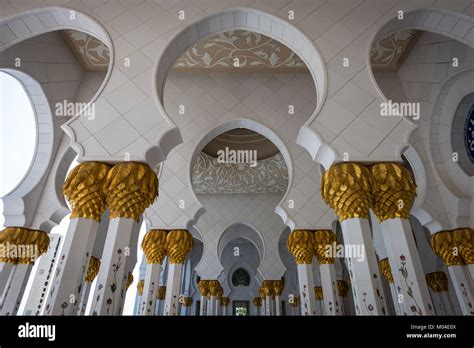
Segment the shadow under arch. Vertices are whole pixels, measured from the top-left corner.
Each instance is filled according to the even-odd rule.
[[[163,101],[164,87],[167,75],[174,62],[186,49],[207,36],[231,30],[247,30],[268,36],[282,43],[295,52],[303,61],[309,70],[315,84],[317,101],[316,108],[307,122],[311,123],[323,106],[327,91],[327,74],[323,57],[313,43],[306,35],[293,25],[271,14],[255,9],[242,7],[222,10],[195,21],[178,33],[169,43],[163,51],[154,70],[154,98],[159,112],[172,127],[163,133],[157,143],[147,149],[145,157],[151,163],[166,159],[168,153],[183,141],[178,128],[173,122],[165,110]]]
[[[293,162],[289,151],[287,147],[280,137],[272,130],[256,121],[249,119],[239,118],[224,123],[216,127],[210,131],[198,142],[194,148],[191,159],[188,164],[188,184],[191,188],[191,193],[195,201],[198,202],[199,207],[196,212],[192,220],[188,222],[188,226],[192,226],[206,210],[196,195],[192,183],[192,172],[194,163],[197,157],[206,145],[208,143],[217,136],[232,129],[241,128],[246,128],[256,132],[264,136],[272,142],[278,149],[281,153],[285,161],[288,172],[288,186],[282,198],[275,208],[275,212],[283,219],[283,222],[293,228],[296,224],[287,215],[284,209],[279,208],[286,198],[292,185],[293,173]]]
[[[220,261],[222,265],[222,255],[225,247],[233,240],[241,238],[246,240],[252,243],[256,248],[259,254],[260,258],[260,263],[263,259],[265,254],[265,245],[261,234],[258,229],[247,223],[239,222],[231,225],[227,227],[221,235],[217,245],[217,249],[219,261]]]

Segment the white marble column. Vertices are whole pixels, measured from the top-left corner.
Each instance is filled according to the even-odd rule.
[[[401,298],[395,286],[390,264],[388,257],[380,260],[379,264],[380,272],[385,278],[389,284],[392,299],[395,310],[397,316],[403,315],[403,306],[401,302]]]
[[[199,315],[202,316],[206,316],[207,314],[207,298],[209,291],[209,281],[207,280],[200,280],[198,283],[198,288],[200,292],[200,310]]]
[[[218,294],[220,286],[218,280],[209,280],[208,284],[209,288],[208,298],[207,307],[207,316],[215,316],[216,314],[216,301]]]
[[[367,218],[350,218],[340,222],[341,226],[345,248],[356,250],[358,255],[346,255],[353,293],[356,310],[357,315],[387,315],[387,308],[383,291],[377,262],[371,236],[370,226]]]
[[[292,315],[295,316],[299,316],[300,314],[300,310],[299,312],[300,306],[299,302],[299,297],[294,297],[294,299],[290,304],[290,305],[292,308]],[[314,301],[317,302],[319,301]]]
[[[87,272],[89,259],[91,254],[99,224],[99,221],[81,218],[75,218],[70,221],[58,262],[56,268],[55,275],[49,292],[48,299],[45,309],[45,315],[74,315],[76,314]]]
[[[255,315],[257,316],[261,316],[263,315],[261,309],[262,301],[261,297],[253,297],[253,298],[252,302],[255,307]]]
[[[466,270],[471,280],[474,284],[474,251],[473,253],[474,245],[474,230],[470,228],[458,228],[452,232],[453,234],[453,238],[458,249],[459,254],[465,265]]]
[[[166,242],[167,232],[164,230],[150,230],[144,237],[141,246],[144,252],[147,261],[144,284],[143,294],[141,298],[141,307],[140,311],[141,315],[154,315],[155,311],[157,295],[162,267],[163,260],[166,255]]]
[[[38,268],[36,270],[29,294],[24,308],[23,315],[42,315],[45,304],[48,294],[49,285],[54,273],[56,262],[59,255],[62,236],[57,234],[49,234],[50,243],[49,244],[48,250],[39,260]],[[0,274],[2,274],[1,269]]]
[[[307,230],[295,230],[289,234],[287,245],[289,251],[294,257],[297,264],[298,278],[301,304],[301,315],[307,316],[316,315],[316,301],[314,295],[314,277],[312,263],[314,252],[314,238],[313,233]]]
[[[81,296],[80,303],[78,307],[78,315],[85,315],[91,287],[91,285],[97,274],[100,267],[100,260],[92,255],[89,261],[88,269]]]
[[[270,296],[266,296],[265,305],[265,312],[266,316],[272,316],[274,315],[272,311],[273,304],[273,300],[271,294]]]
[[[133,231],[137,231],[139,228],[137,221],[132,218],[111,218],[109,225],[109,229],[105,243],[101,266],[98,275],[95,288],[91,310],[91,315],[120,315],[123,302],[125,298],[125,290],[128,272],[126,265],[126,258],[130,256],[125,252],[130,250],[130,240]]]
[[[218,297],[216,297],[215,306],[215,310],[214,314],[215,316],[219,316],[221,312],[221,299],[218,294]]]
[[[143,294],[144,284],[145,280],[144,279],[140,279],[137,284],[138,302],[138,306],[136,315],[141,315],[141,301]]]
[[[339,305],[341,313],[341,315],[348,315],[348,312],[346,312],[345,299],[347,299],[348,290],[348,286],[349,287],[347,282],[343,280],[337,280],[336,287],[337,285],[337,292],[339,300]]]
[[[435,254],[442,258],[447,268],[455,290],[456,296],[460,305],[462,313],[465,315],[474,315],[473,301],[474,297],[473,282],[463,259],[459,252],[459,241],[454,238],[452,231],[442,231],[432,235],[431,245]]]
[[[273,281],[269,280],[265,280],[262,282],[262,286],[263,292],[265,296],[265,312],[266,316],[271,316],[275,315],[273,311],[274,295]]]
[[[320,262],[320,266],[321,282],[323,290],[324,296],[324,303],[325,315],[342,315],[340,304],[341,301],[337,293],[337,283],[336,272],[333,264],[325,264]]]
[[[159,286],[157,294],[157,300],[155,314],[156,315],[162,316],[163,314],[163,309],[164,301],[166,297],[166,286]]]
[[[12,278],[4,298],[3,299],[3,303],[0,309],[0,315],[16,315],[18,311],[33,265],[29,264],[16,264],[13,269]]]
[[[103,191],[103,184],[110,167],[106,164],[95,162],[86,162],[78,165],[69,173],[62,190],[72,207],[71,218],[57,265],[54,278],[51,285],[45,310],[45,315],[76,315],[88,267],[89,260],[92,253],[101,217],[106,208],[105,195]]]
[[[158,263],[154,264],[147,264],[146,272],[145,274],[143,294],[141,297],[141,304],[140,315],[154,315],[154,313],[156,302],[158,283],[159,276],[161,271],[161,264]]]
[[[447,295],[448,293],[448,281],[447,277],[445,273],[441,271],[437,272],[433,272],[426,274],[426,280],[428,285],[430,289],[432,299],[436,315],[452,315],[452,309]]]
[[[314,231],[314,236],[315,240],[314,244],[315,254],[319,263],[319,270],[321,278],[321,282],[324,295],[324,305],[325,315],[341,315],[340,300],[337,291],[337,280],[335,266],[335,256],[332,251],[336,246],[336,236],[331,230],[325,229],[327,230],[318,230]]]
[[[140,222],[145,209],[151,205],[158,195],[158,182],[156,174],[148,165],[136,162],[122,162],[113,166],[109,171],[103,186],[107,205],[110,211],[110,222],[102,256],[102,261],[95,288],[91,310],[92,315],[118,315],[122,313],[126,290],[126,286],[130,264],[128,257],[134,257],[132,248],[135,244],[140,227]]]
[[[16,315],[18,311],[34,262],[44,253],[48,250],[49,242],[48,234],[42,231],[21,227],[6,227],[0,234],[0,242],[2,253],[0,256],[0,260],[3,264],[1,268],[5,275],[1,278],[4,283],[5,289],[2,289],[2,295],[0,305],[0,315]],[[3,263],[12,264],[10,266]]]
[[[230,302],[229,297],[222,297],[221,299],[222,315],[223,316],[227,316],[227,308]]]
[[[209,294],[207,298],[206,312],[206,316],[213,316],[215,303],[215,296]]]
[[[219,284],[218,291],[216,296],[215,305],[215,310],[214,315],[216,316],[220,315],[220,311],[221,303],[223,295],[223,289],[219,282]]]
[[[281,296],[283,289],[284,285],[282,280],[274,280],[272,284],[275,298],[274,300],[275,302],[275,308],[274,315],[278,316],[282,316],[282,311]]]
[[[403,296],[401,303],[403,309],[403,313],[407,315],[434,315],[433,307],[421,262],[410,225],[408,219],[393,218],[381,222],[381,228],[391,269],[397,271],[392,273],[395,287],[402,290],[398,293]]]
[[[318,314],[321,315],[326,315],[326,313],[324,301],[324,295],[322,286],[316,286],[315,288],[314,286],[314,291],[316,302],[319,308],[318,309]]]
[[[3,305],[6,297],[9,291],[10,285],[13,277],[15,266],[15,264],[8,262],[0,262],[0,312],[3,307]]]
[[[401,303],[404,315],[434,315],[433,307],[418,251],[408,218],[412,204],[416,195],[416,186],[410,172],[401,164],[391,163],[378,163],[370,167],[374,181],[372,194],[374,199],[373,210],[380,224],[380,230],[382,235],[392,271],[395,286],[401,296]]]
[[[448,267],[449,274],[453,283],[454,288],[463,313],[465,315],[474,315],[474,309],[473,305],[474,301],[473,285],[472,280],[465,267],[461,265],[453,265]]]
[[[179,312],[179,298],[181,290],[183,267],[187,254],[191,251],[193,244],[193,239],[191,234],[186,230],[171,230],[167,236],[167,246],[166,248],[168,252],[169,266],[167,281],[167,288],[164,306],[164,316],[177,316]]]
[[[323,175],[321,189],[321,194],[324,200],[335,212],[338,217],[342,231],[344,242],[344,250],[352,285],[355,306],[357,315],[384,315],[388,314],[376,257],[374,249],[369,221],[369,211],[373,204],[372,191],[374,187],[374,182],[371,172],[363,165],[351,162],[343,162],[331,166]]]

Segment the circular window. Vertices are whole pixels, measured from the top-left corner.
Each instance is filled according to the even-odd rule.
[[[468,94],[460,101],[453,118],[451,132],[451,143],[453,152],[458,155],[457,162],[461,169],[469,176],[474,176],[474,96],[474,92]]]
[[[248,272],[244,269],[243,268],[239,268],[233,273],[232,278],[232,282],[233,286],[249,286],[250,284],[250,276]]]
[[[20,82],[9,74],[0,72],[0,140],[1,144],[0,151],[0,197],[6,195],[16,188],[22,181],[28,172],[35,154],[37,141],[37,130],[36,121],[32,105],[29,96]]]

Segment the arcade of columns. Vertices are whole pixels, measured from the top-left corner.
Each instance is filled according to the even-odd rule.
[[[347,315],[344,299],[351,287],[357,315],[388,315],[387,298],[384,294],[380,273],[388,280],[397,315],[419,315],[452,314],[447,304],[448,279],[444,271],[424,274],[414,237],[408,220],[409,214],[416,192],[416,186],[408,170],[396,163],[378,163],[371,166],[347,162],[332,165],[324,174],[321,184],[321,193],[324,200],[338,216],[345,245],[363,245],[365,249],[363,260],[348,256],[346,261],[351,283],[336,279],[335,257],[326,253],[326,246],[338,242],[332,230],[295,230],[289,235],[287,245],[297,264],[299,295],[291,295],[287,302],[296,310],[299,306],[301,315],[316,315],[322,312],[317,308],[324,308],[323,315]],[[131,273],[134,266],[129,260],[131,241],[137,238],[142,215],[158,195],[158,180],[155,173],[145,164],[130,162],[119,163],[113,166],[95,162],[85,162],[74,168],[69,174],[62,190],[72,208],[71,219],[43,313],[47,315],[84,315],[92,282],[97,277],[91,309],[92,315],[118,315],[122,313],[126,292],[133,280]],[[181,295],[183,267],[186,257],[193,248],[193,239],[189,231],[152,229],[144,237],[141,245],[147,261],[145,278],[139,281],[137,287],[140,296],[139,315],[180,315],[179,307],[190,307],[193,298]],[[447,266],[463,315],[472,315],[474,266],[472,229],[461,227],[451,231],[441,231],[432,235],[432,251],[441,258]],[[5,293],[1,314],[14,316],[17,312],[34,260],[15,257],[1,259],[0,270],[14,270],[12,278],[0,277],[0,287]],[[199,280],[198,287],[201,297],[200,315],[227,315],[228,297],[223,296],[223,288],[217,279]],[[262,281],[259,295],[252,300],[261,316],[282,315],[281,298],[284,285],[282,279]],[[41,255],[48,249],[49,239],[45,232],[12,226],[4,229],[0,234],[0,243],[34,246]],[[378,261],[372,241],[370,209],[379,221],[388,257]],[[91,255],[102,215],[109,209],[109,226],[101,261]],[[318,258],[321,286],[315,287],[313,271],[313,256]],[[166,286],[160,286],[159,281],[164,262],[168,263]]]

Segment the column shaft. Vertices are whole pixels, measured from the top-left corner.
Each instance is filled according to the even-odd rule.
[[[13,266],[13,270],[11,276],[11,280],[4,296],[2,305],[0,311],[0,315],[16,315],[20,306],[25,289],[33,266],[30,264],[17,264]]]
[[[405,315],[433,315],[433,308],[428,288],[418,252],[409,221],[405,219],[396,218],[383,221],[380,225],[388,256],[396,289],[400,289],[399,294],[402,294],[401,303]]]
[[[183,268],[183,264],[177,263],[170,263],[168,272],[166,296],[164,306],[164,311],[163,315],[168,316],[177,316],[179,308],[179,297],[181,289],[182,274]]]
[[[350,218],[341,222],[344,244],[363,250],[362,256],[359,260],[355,255],[348,256],[348,265],[353,291],[356,313],[359,315],[387,315],[386,305],[379,273],[378,266],[372,241],[370,226],[368,220],[364,218]]]
[[[275,314],[276,316],[280,316],[282,315],[282,311],[281,298],[279,295],[275,295]]]
[[[87,307],[88,300],[92,284],[86,281],[83,287],[80,303],[78,307],[78,310],[77,315],[85,315]]]
[[[265,311],[267,316],[271,316],[273,315],[272,310],[272,303],[273,301],[271,296],[269,295],[267,295],[265,301],[266,306],[265,307]]]
[[[142,315],[154,315],[154,312],[156,304],[157,292],[159,285],[159,279],[161,271],[161,264],[147,264],[146,267],[145,279],[144,283],[143,294],[141,298],[140,313]]]
[[[207,314],[207,296],[201,295],[200,300],[200,311],[199,315],[202,316],[208,315]]]
[[[49,234],[50,243],[47,252],[39,258],[39,262],[25,306],[23,313],[23,315],[42,315],[48,294],[48,290],[55,270],[55,266],[60,250],[60,246],[62,238],[60,235],[54,234]]]
[[[316,315],[316,301],[314,293],[314,277],[313,273],[312,264],[297,264],[298,275],[298,279],[300,292],[301,308],[301,314],[306,316],[309,315]]]
[[[92,252],[99,225],[99,221],[79,217],[71,219],[64,241],[56,268],[55,275],[49,293],[48,300],[45,309],[45,315],[76,315],[79,302],[81,298],[81,293],[87,272],[89,260]]]
[[[323,296],[325,315],[341,315],[340,305],[340,301],[339,297],[337,293],[337,281],[335,268],[334,264],[320,264],[319,268],[320,268],[321,281],[324,297]]]
[[[133,231],[137,231],[139,227],[137,222],[133,219],[127,218],[114,218],[110,220],[108,233],[106,238],[101,265],[97,278],[96,287],[94,293],[93,302],[91,310],[92,315],[120,315],[122,311],[125,298],[127,278],[128,278],[128,269],[126,269],[126,258],[130,256],[125,254],[125,250],[130,251],[130,242]]]
[[[208,316],[214,316],[215,310],[215,303],[216,297],[212,295],[211,295],[208,300],[207,313]]]
[[[393,303],[397,317],[403,315],[403,305],[400,303],[398,293],[396,288],[394,282],[390,282],[389,285],[393,302]]]
[[[459,265],[455,265],[451,266],[448,266],[448,269],[455,291],[457,297],[462,311],[464,315],[474,315],[474,309],[472,306],[474,298],[473,299],[472,281],[466,271],[465,266]]]

